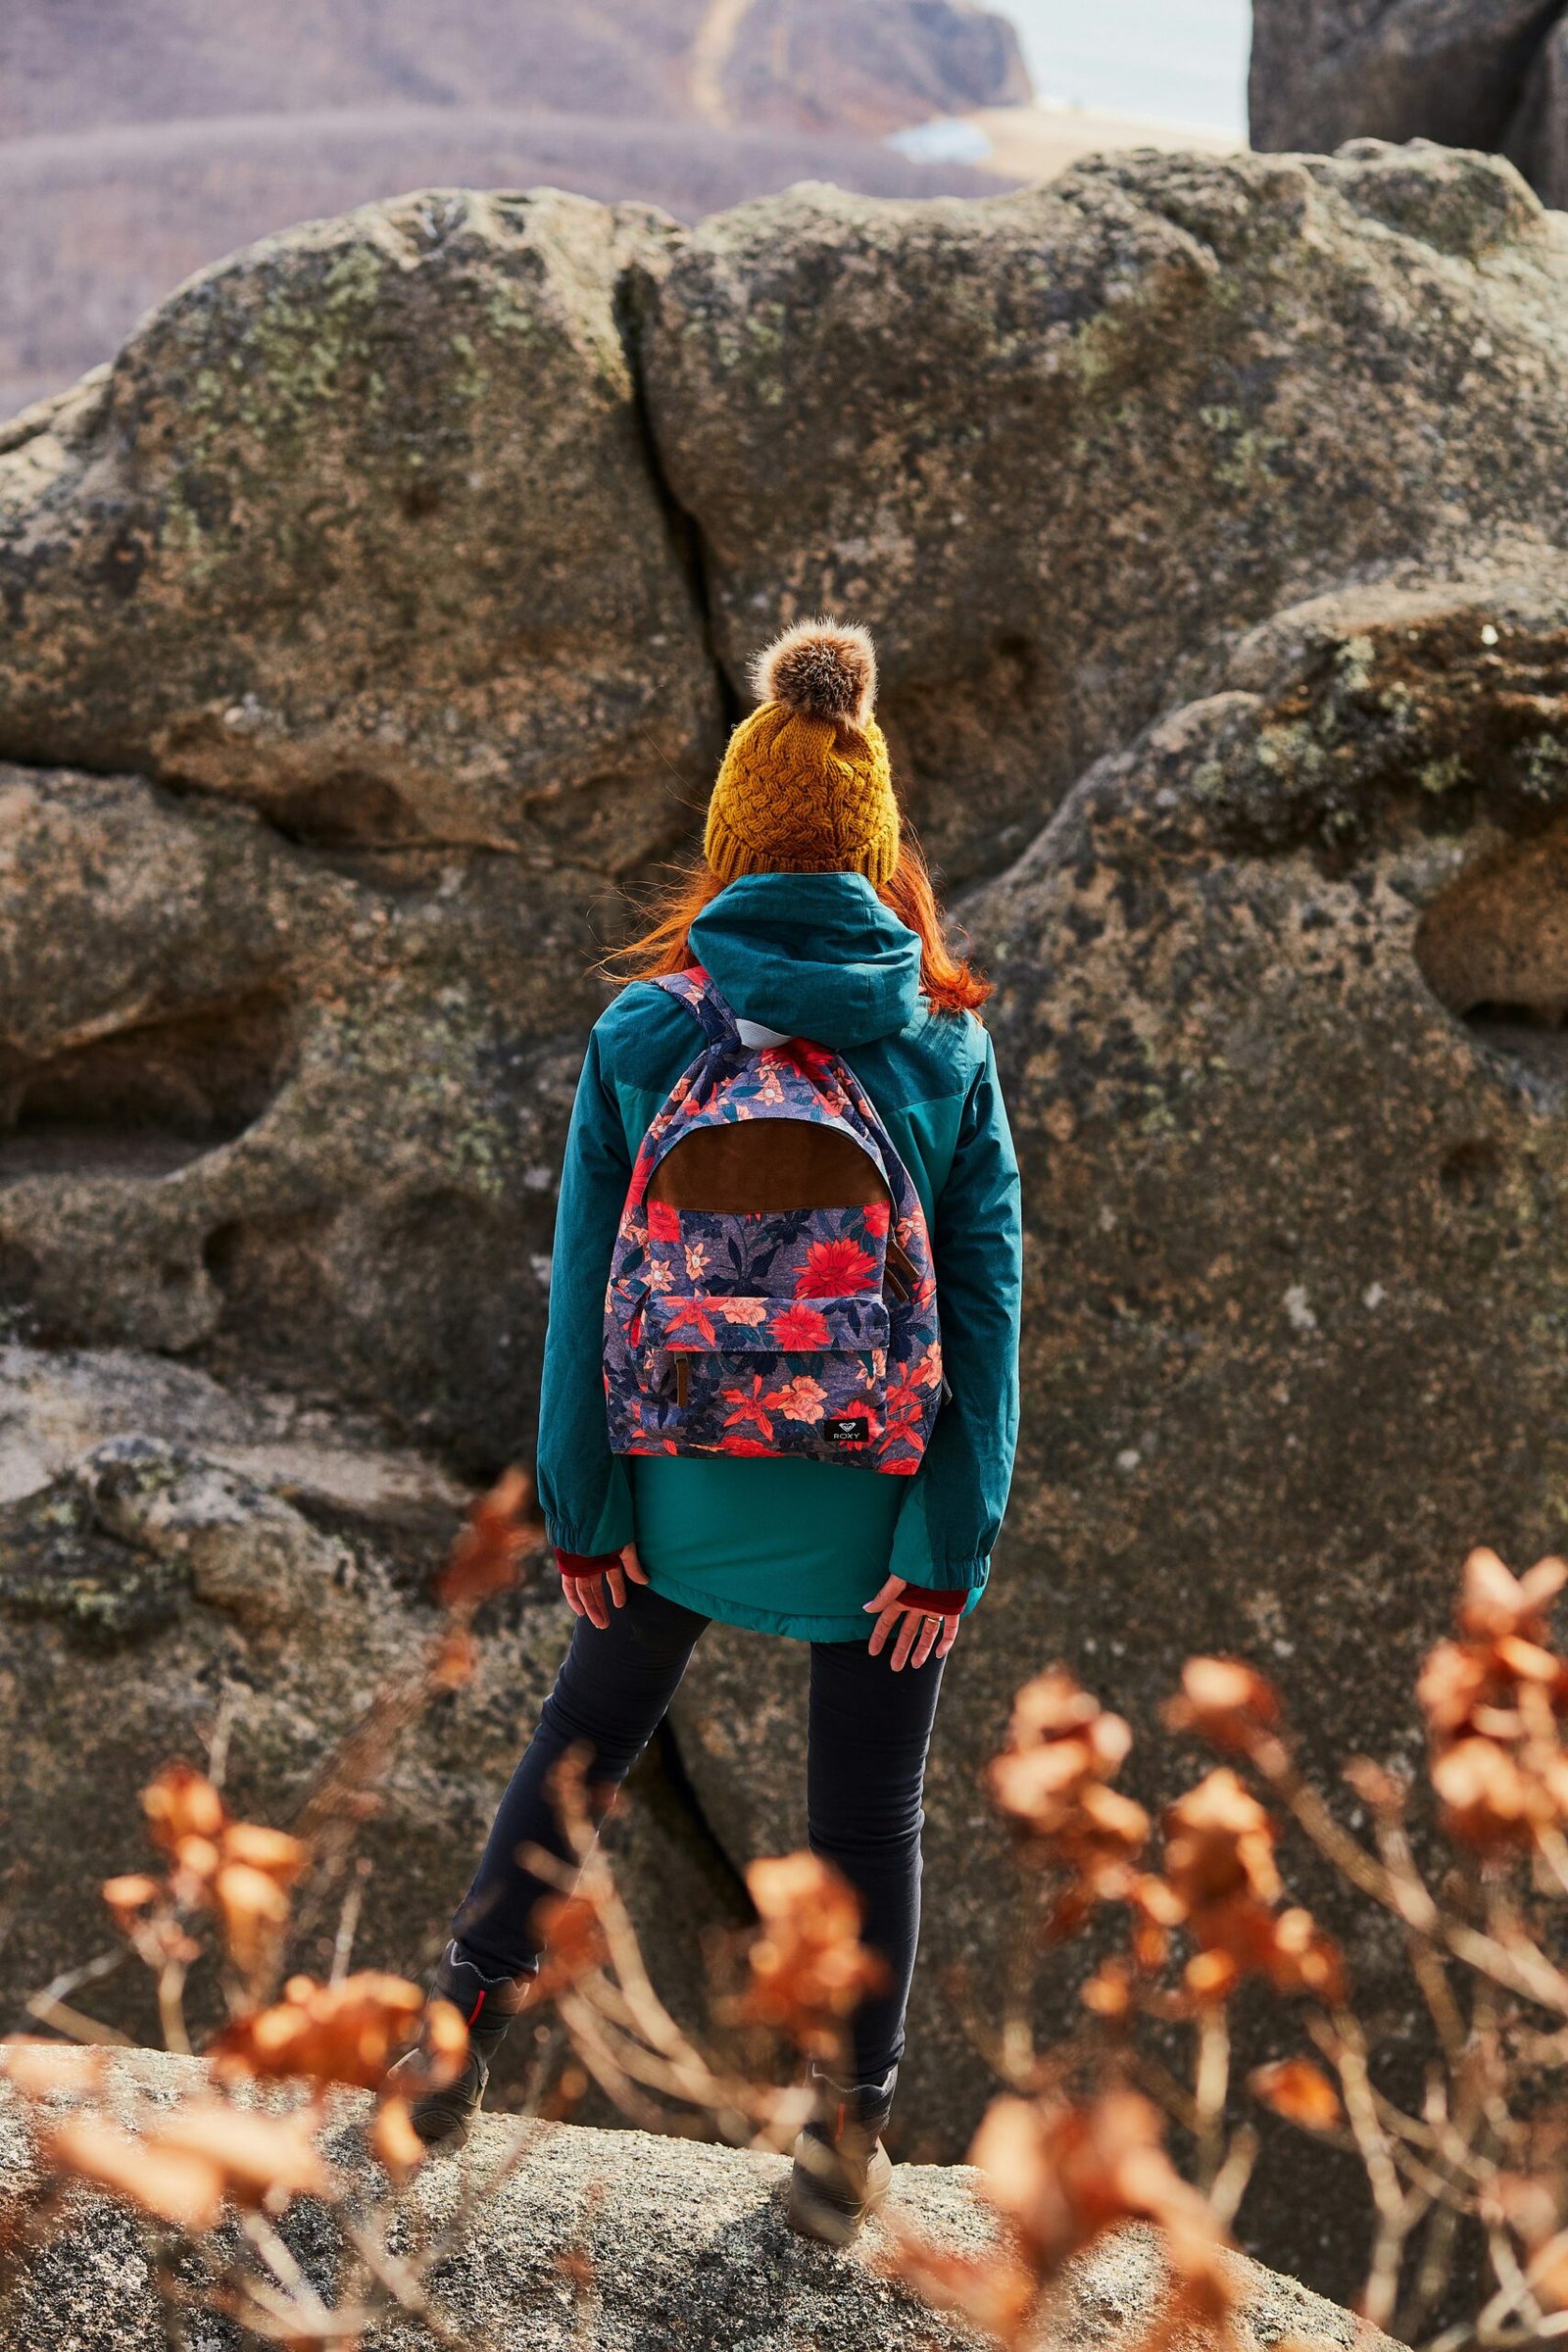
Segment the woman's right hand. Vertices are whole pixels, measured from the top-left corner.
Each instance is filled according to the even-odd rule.
[[[906,1665],[921,1668],[933,1653],[940,1662],[950,1653],[957,1638],[966,1593],[910,1586],[892,1574],[864,1608],[877,1618],[869,1639],[869,1654],[877,1657],[891,1639],[895,1641],[890,1662],[893,1672],[903,1671]]]
[[[563,1553],[558,1549],[556,1556],[565,1597],[572,1612],[602,1630],[609,1627],[611,1605],[618,1609],[626,1604],[626,1579],[646,1587],[649,1580],[632,1544],[626,1544],[618,1553],[590,1557]]]

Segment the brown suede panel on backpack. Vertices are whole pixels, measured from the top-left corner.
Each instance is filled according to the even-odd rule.
[[[869,1154],[849,1137],[833,1129],[789,1119],[747,1121],[696,1130],[664,1154],[649,1183],[648,1198],[681,1208],[721,1213],[770,1213],[805,1208],[857,1205],[890,1200],[889,1189]]]

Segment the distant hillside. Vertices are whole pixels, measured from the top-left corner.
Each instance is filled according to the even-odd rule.
[[[689,220],[804,178],[828,178],[867,194],[985,193],[1010,183],[956,167],[916,167],[881,144],[888,131],[931,117],[1026,100],[1029,89],[1011,25],[966,0],[258,0],[220,13],[206,0],[13,0],[0,14],[0,190],[8,230],[0,249],[0,416],[70,381],[115,349],[141,314],[192,270],[271,230],[422,185],[524,186],[545,181],[596,197],[646,200]]]
[[[967,0],[448,0],[436,11],[424,0],[246,0],[245,8],[214,9],[210,0],[11,0],[0,18],[0,139],[142,122],[418,105],[598,116],[757,121],[796,129],[882,131],[935,114],[1025,99],[1029,88],[1011,24]]]
[[[525,118],[451,108],[401,113],[277,116],[122,128],[0,143],[0,205],[9,226],[0,244],[0,419],[76,377],[113,352],[140,317],[193,270],[277,228],[421,186],[523,187],[550,184],[600,198],[645,200],[690,220],[804,179],[830,179],[868,195],[987,194],[1015,183],[955,167],[924,168],[871,142],[796,133],[561,115]]]

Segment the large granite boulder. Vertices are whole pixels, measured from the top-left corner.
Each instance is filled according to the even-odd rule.
[[[535,1349],[542,1330],[555,1164],[582,1030],[603,997],[582,975],[595,951],[591,886],[540,858],[519,912],[520,858],[419,847],[338,858],[213,792],[176,791],[140,777],[0,765],[0,836],[7,879],[0,930],[0,1288],[14,1327],[53,1341],[159,1348],[363,1396],[492,1461],[525,1446]]]
[[[1566,23],[1562,0],[1255,0],[1249,94],[1251,139],[1259,150],[1330,149],[1360,135],[1402,141],[1419,137],[1461,147],[1506,150],[1549,204],[1568,204],[1561,112],[1553,109]]]
[[[290,837],[318,845],[476,849],[547,866],[559,857],[619,872],[667,844],[673,829],[660,765],[707,758],[715,714],[693,584],[647,459],[618,289],[635,253],[656,270],[669,235],[659,217],[547,193],[532,197],[421,195],[289,233],[189,281],[77,397],[11,428],[0,471],[0,599],[6,614],[0,754],[141,773],[255,807]]]
[[[1073,169],[1049,186],[987,202],[897,210],[821,188],[723,215],[680,241],[660,289],[646,351],[650,415],[675,498],[700,528],[715,646],[738,692],[760,631],[824,606],[854,608],[877,631],[887,724],[910,806],[951,878],[1004,864],[1091,760],[1213,676],[1213,650],[1233,632],[1355,571],[1463,552],[1480,532],[1533,527],[1556,505],[1563,397],[1544,369],[1536,290],[1559,304],[1563,263],[1536,204],[1512,172],[1482,160],[1368,149],[1342,161],[1116,157]]]
[[[148,323],[102,379],[11,429],[0,463],[0,748],[30,766],[7,772],[0,817],[10,886],[0,920],[0,1119],[14,1146],[0,1227],[0,1281],[54,1337],[160,1348],[276,1350],[294,1379],[323,1375],[501,1454],[526,1445],[528,1370],[541,1320],[551,1181],[576,1039],[604,998],[583,976],[599,940],[592,909],[625,874],[678,841],[687,819],[671,775],[701,773],[716,746],[718,710],[691,570],[646,453],[623,298],[631,251],[656,269],[668,224],[569,199],[434,196],[300,231],[195,280]]]
[[[476,2128],[469,2164],[438,2157],[416,2175],[394,2226],[394,2250],[409,2254],[451,2231],[429,2278],[431,2298],[454,2341],[547,2352],[981,2352],[982,2337],[930,2312],[888,2275],[889,2236],[875,2224],[849,2255],[830,2253],[795,2235],[783,2216],[786,2158],[625,2132],[538,2124],[511,2173],[512,2128],[495,2121]],[[166,2324],[135,2222],[106,2200],[74,2195],[68,2230],[18,2271],[6,2308],[18,2341],[59,2352],[163,2352]],[[1170,2278],[1152,2232],[1136,2226],[1103,2240],[1065,2274],[1051,2343],[1133,2352],[1158,2325]],[[1391,2352],[1390,2339],[1288,2279],[1236,2256],[1225,2265],[1235,2299],[1235,2352],[1268,2352],[1285,2340],[1306,2352]],[[976,2255],[992,2242],[994,2226],[970,2172],[904,2166],[895,2173],[889,2219],[950,2256]],[[280,2226],[306,2276],[328,2297],[345,2267],[342,2240],[325,2208],[301,2199]],[[364,2101],[342,2099],[325,2149],[349,2195],[361,2208],[385,2186],[355,2129]],[[194,2063],[140,2050],[117,2062],[121,2082],[160,2104],[200,2087]],[[35,2179],[35,2159],[15,2098],[0,2086],[0,2212]],[[420,2352],[433,2338],[414,2323],[380,2323],[364,2338],[368,2352]],[[200,2342],[224,2352],[238,2340],[228,2322],[202,2315]],[[1213,2339],[1187,2328],[1180,2339],[1197,2348]],[[473,2198],[474,2179],[498,2184]]]

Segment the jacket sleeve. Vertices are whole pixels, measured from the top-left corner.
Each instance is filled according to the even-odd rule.
[[[551,1544],[568,1554],[605,1554],[631,1541],[635,1530],[631,1497],[623,1464],[611,1452],[605,1399],[603,1340],[606,1286],[630,1175],[630,1159],[616,1098],[604,1066],[601,1034],[596,1030],[589,1043],[568,1131],[556,1221],[540,1410],[537,1487]]]
[[[999,1084],[990,1037],[965,1101],[950,1174],[936,1204],[933,1240],[945,1377],[949,1392],[898,1522],[890,1564],[893,1573],[920,1586],[976,1592],[984,1586],[1008,1496],[1017,1440],[1019,1401],[1018,1346],[1022,1276],[1021,1209],[1018,1168]]]

